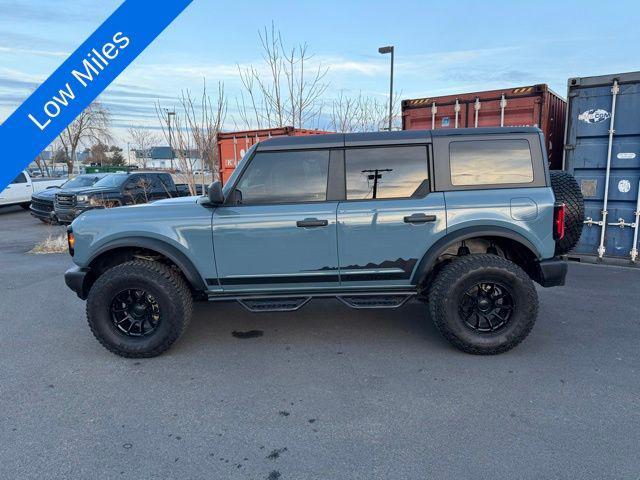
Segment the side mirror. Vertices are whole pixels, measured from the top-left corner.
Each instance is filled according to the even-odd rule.
[[[208,191],[209,203],[212,205],[220,205],[224,203],[224,196],[222,190],[222,185],[220,181],[215,181],[209,186]]]

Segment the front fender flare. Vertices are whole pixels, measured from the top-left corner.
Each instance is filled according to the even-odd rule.
[[[182,272],[191,286],[196,290],[205,291],[206,287],[202,277],[194,265],[188,257],[174,246],[168,243],[158,239],[140,236],[133,236],[118,239],[108,242],[100,247],[90,258],[88,264],[90,264],[98,257],[108,252],[119,248],[132,247],[143,248],[154,251],[166,257],[174,263]]]

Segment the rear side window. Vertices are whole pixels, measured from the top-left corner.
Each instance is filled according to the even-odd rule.
[[[259,152],[255,154],[239,182],[236,188],[240,193],[242,204],[304,203],[326,201],[329,159],[329,150],[310,150],[309,151]]]
[[[395,147],[361,148],[347,149],[345,153],[346,167],[346,180],[347,200],[378,199],[407,198],[412,196],[427,183],[428,177],[427,146],[401,146]]]
[[[171,191],[174,187],[174,184],[170,175],[166,174],[161,174],[159,177],[161,184],[159,188],[163,190]]]
[[[479,140],[475,141],[455,141],[450,143],[451,184],[455,186],[490,185],[511,184],[523,184],[532,183],[534,179],[532,157],[528,140]]]

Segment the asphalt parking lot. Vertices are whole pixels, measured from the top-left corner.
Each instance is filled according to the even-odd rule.
[[[540,316],[531,336],[513,351],[492,358],[461,354],[448,345],[431,324],[424,306],[416,302],[395,310],[350,310],[333,300],[315,301],[296,313],[249,314],[236,304],[197,304],[194,319],[184,338],[163,356],[147,360],[126,360],[110,354],[94,340],[85,322],[84,303],[64,286],[63,274],[71,260],[64,254],[37,256],[26,253],[37,241],[64,228],[47,227],[18,208],[0,209],[0,404],[0,478],[18,478],[345,479],[562,479],[640,479],[640,269],[571,264],[567,288],[540,289]],[[231,331],[262,330],[261,337],[238,339]]]

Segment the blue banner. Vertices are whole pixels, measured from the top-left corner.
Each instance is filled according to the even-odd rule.
[[[0,127],[0,144],[3,148],[3,154],[0,160],[0,192],[43,150],[157,37],[193,0],[165,0],[159,1],[137,0],[127,0],[40,86]]]

